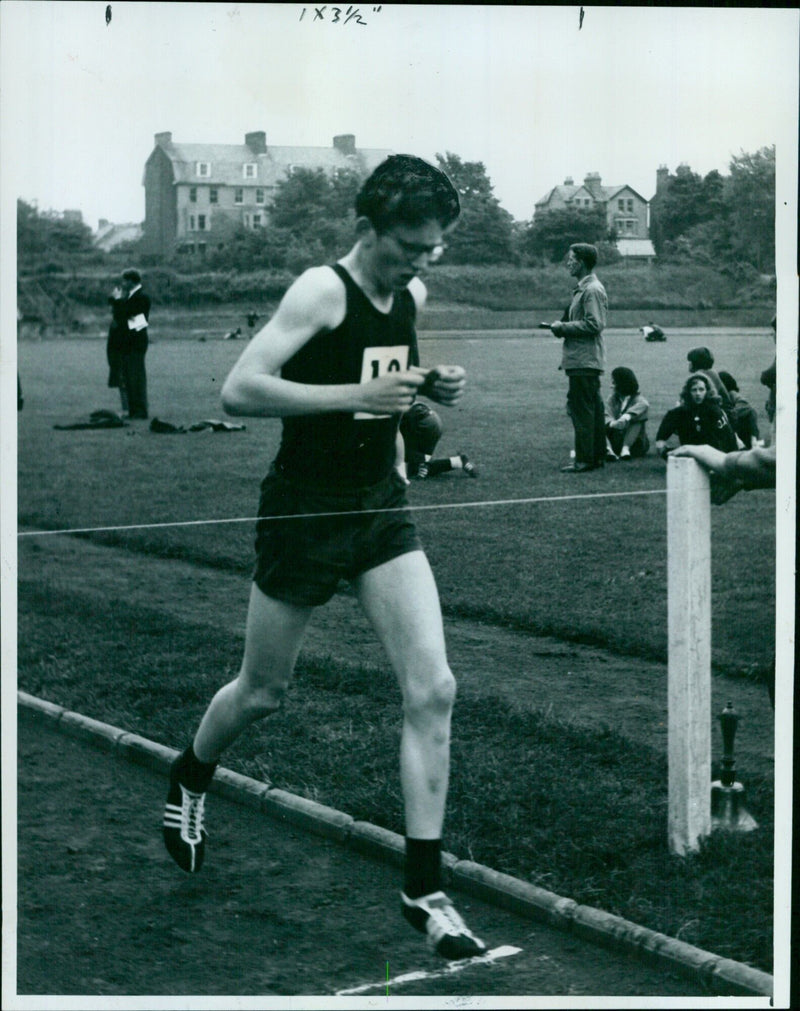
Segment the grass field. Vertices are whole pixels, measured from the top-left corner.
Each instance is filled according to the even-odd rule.
[[[665,465],[655,457],[578,477],[559,473],[571,445],[571,427],[564,411],[566,379],[557,369],[560,348],[552,338],[509,332],[421,335],[424,362],[461,362],[471,378],[463,406],[445,413],[441,453],[467,451],[481,469],[478,482],[452,476],[412,486],[412,504],[435,507],[419,513],[419,526],[438,580],[445,613],[486,626],[597,644],[631,657],[666,660]],[[771,970],[772,776],[759,774],[748,782],[748,802],[762,829],[746,837],[711,836],[696,859],[677,861],[666,854],[666,759],[662,750],[626,739],[603,722],[578,726],[493,694],[489,670],[485,685],[459,694],[448,849],[723,954]],[[253,517],[258,484],[276,449],[280,426],[275,421],[248,419],[245,433],[154,435],[142,424],[111,431],[54,431],[52,425],[82,418],[97,407],[117,407],[116,391],[107,389],[103,341],[71,340],[20,344],[18,361],[27,403],[19,419],[19,525],[55,529],[141,524],[141,529],[90,535],[143,556],[180,559],[244,575],[251,569],[252,523],[163,527],[148,524]],[[131,586],[131,604],[105,597],[90,584],[66,599],[28,571],[20,573],[20,687],[174,745],[184,739],[220,679],[235,670],[242,641],[229,631],[178,622],[146,605],[146,587]],[[286,715],[244,736],[228,764],[397,831],[403,831],[395,765],[399,725],[394,690],[377,657],[303,656]],[[773,648],[775,493],[742,493],[713,512],[713,662],[719,676],[743,675],[768,662]],[[774,350],[765,329],[680,333],[664,344],[647,344],[631,330],[608,333],[609,369],[621,363],[633,368],[651,405],[650,436],[685,378],[687,348],[705,342],[758,409],[764,398],[757,379]],[[182,341],[156,342],[148,353],[151,414],[179,425],[222,415],[217,392],[242,343]],[[639,497],[591,497],[604,492],[657,492]]]
[[[581,477],[559,473],[571,447],[571,427],[564,408],[566,379],[557,369],[559,346],[553,339],[501,332],[458,339],[441,336],[421,342],[424,361],[456,361],[468,368],[470,387],[460,407],[442,412],[446,428],[439,449],[443,454],[466,451],[481,469],[480,482],[442,480],[414,487],[415,504],[448,507],[427,511],[419,522],[449,613],[602,645],[630,654],[666,658],[666,578],[665,495],[566,500],[564,496],[664,490],[666,465],[652,454],[633,466],[615,466]],[[155,436],[140,425],[121,432],[57,432],[51,426],[85,416],[95,407],[118,407],[116,391],[107,389],[103,343],[96,341],[21,343],[20,368],[26,399],[19,430],[19,515],[21,524],[51,528],[91,527],[254,516],[258,484],[277,446],[280,424],[272,420],[248,419],[247,430],[226,439],[203,434]],[[716,668],[734,674],[764,663],[771,656],[775,541],[774,493],[742,494],[713,513],[713,661]],[[675,336],[665,344],[648,344],[630,332],[612,332],[608,339],[609,369],[620,363],[633,368],[651,405],[650,438],[686,376],[686,349],[698,343],[713,344],[719,366],[735,374],[744,395],[759,409],[764,395],[757,378],[773,350],[766,333],[752,331]],[[155,342],[148,354],[151,414],[178,425],[222,416],[217,390],[242,347],[241,342]],[[111,537],[129,547],[247,571],[250,565],[250,530],[234,525],[145,529]],[[462,508],[450,506],[475,502],[512,504]],[[534,497],[554,500],[535,504],[513,504]]]

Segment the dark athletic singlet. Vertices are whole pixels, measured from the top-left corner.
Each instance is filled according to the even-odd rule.
[[[416,305],[408,289],[396,292],[390,313],[380,313],[340,263],[331,267],[344,283],[346,291],[346,312],[342,323],[333,330],[318,332],[285,363],[281,371],[282,378],[299,383],[318,385],[359,383],[385,375],[391,371],[404,371],[418,358],[415,328]],[[276,469],[286,477],[321,489],[346,491],[376,484],[387,476],[394,466],[399,415],[385,416],[332,412],[323,414],[284,418],[282,440],[275,462]]]

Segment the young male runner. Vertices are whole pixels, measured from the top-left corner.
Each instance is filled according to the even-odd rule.
[[[385,648],[401,689],[404,716],[400,754],[400,774],[405,806],[406,854],[402,915],[447,959],[483,953],[485,944],[472,934],[441,888],[441,838],[448,781],[450,723],[456,684],[447,662],[440,604],[435,581],[406,506],[398,419],[420,393],[445,406],[458,402],[465,388],[465,371],[456,365],[426,370],[410,363],[416,313],[426,291],[417,275],[440,250],[445,233],[461,213],[457,194],[445,174],[417,157],[397,155],[386,159],[366,181],[356,199],[356,244],[336,265],[308,269],[292,284],[269,323],[254,337],[228,376],[221,393],[225,410],[232,415],[282,417],[284,431],[277,456],[261,487],[256,540],[257,557],[247,619],[244,656],[238,677],[215,693],[191,744],[172,767],[163,834],[168,851],[185,871],[199,871],[204,855],[203,800],[221,754],[249,724],[276,711],[282,703],[313,608],[330,600],[341,578],[349,580]],[[310,513],[339,514],[293,519]]]

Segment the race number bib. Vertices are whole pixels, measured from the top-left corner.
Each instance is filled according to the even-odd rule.
[[[365,383],[393,372],[405,371],[408,369],[410,348],[406,345],[399,346],[384,346],[364,349],[362,363],[360,382]],[[377,415],[366,412],[357,412],[353,415],[355,420],[366,420],[389,417],[391,415]]]

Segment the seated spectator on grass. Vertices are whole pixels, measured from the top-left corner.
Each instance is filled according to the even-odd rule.
[[[656,435],[656,451],[664,458],[675,445],[710,445],[725,452],[735,451],[738,447],[735,434],[710,379],[704,371],[689,376],[681,392],[679,405],[669,410],[662,420]]]
[[[454,470],[463,470],[469,477],[477,477],[477,470],[465,454],[433,459],[433,453],[440,440],[443,429],[441,419],[437,412],[424,403],[417,401],[403,414],[400,424],[400,432],[404,445],[404,456],[407,478],[424,479]]]
[[[720,371],[719,375],[731,398],[733,405],[728,415],[736,434],[742,442],[745,449],[749,449],[759,445],[759,431],[756,411],[740,393],[737,382],[731,374],[725,371]]]
[[[714,369],[714,356],[707,347],[702,346],[691,349],[687,355],[690,373],[694,374],[701,372],[708,376],[721,402],[723,410],[728,414],[732,408],[732,401],[719,375]]]
[[[653,342],[665,341],[666,339],[663,329],[651,321],[647,324],[639,328],[646,341]]]
[[[640,394],[637,378],[632,370],[626,367],[613,368],[611,375],[613,390],[605,404],[606,446],[606,460],[610,462],[618,460],[628,461],[633,458],[645,456],[649,448],[649,441],[646,431],[646,421],[649,409],[648,401]]]

